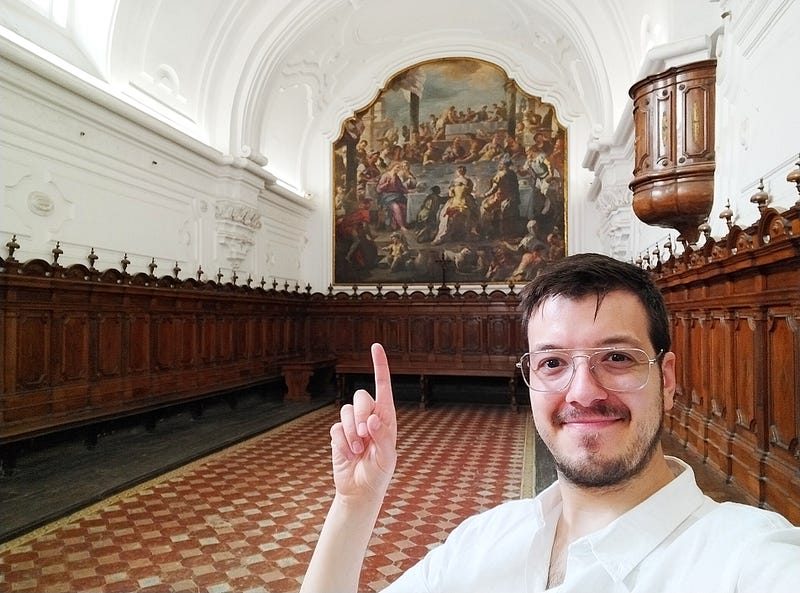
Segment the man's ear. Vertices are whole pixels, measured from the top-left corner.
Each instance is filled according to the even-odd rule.
[[[661,364],[661,370],[663,386],[664,412],[670,410],[673,406],[676,387],[676,355],[671,351],[663,354]]]

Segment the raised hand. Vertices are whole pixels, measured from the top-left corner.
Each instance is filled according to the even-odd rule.
[[[397,455],[396,450],[397,426],[389,368],[383,346],[374,343],[371,348],[375,381],[375,399],[366,390],[359,390],[354,394],[353,403],[343,406],[340,413],[341,420],[331,427],[333,471],[336,492],[302,585],[301,593],[334,591],[341,593],[358,591],[359,576],[366,549],[396,464]]]
[[[380,344],[373,344],[371,348],[375,381],[375,399],[365,390],[361,389],[354,392],[353,403],[342,406],[340,413],[341,420],[331,427],[333,473],[337,494],[351,499],[382,500],[395,468],[397,455],[396,450],[397,426],[389,367],[384,349]]]

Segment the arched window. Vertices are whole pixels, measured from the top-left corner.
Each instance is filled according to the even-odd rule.
[[[53,22],[55,24],[66,29],[68,23],[68,19],[70,6],[70,0],[20,0],[24,3],[30,6]]]

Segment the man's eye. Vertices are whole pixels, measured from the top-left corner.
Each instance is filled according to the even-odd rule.
[[[615,351],[610,353],[609,353],[605,360],[608,362],[621,364],[626,363],[628,364],[636,362],[636,358],[629,353],[625,351]]]
[[[551,358],[544,360],[541,366],[545,367],[549,369],[555,369],[559,368],[568,364],[565,360],[558,358]]]

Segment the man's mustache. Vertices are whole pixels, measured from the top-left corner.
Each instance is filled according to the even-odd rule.
[[[609,418],[626,420],[630,419],[630,412],[628,408],[620,406],[611,405],[605,402],[599,402],[587,407],[571,405],[555,413],[552,420],[556,423],[578,422],[584,419]]]

